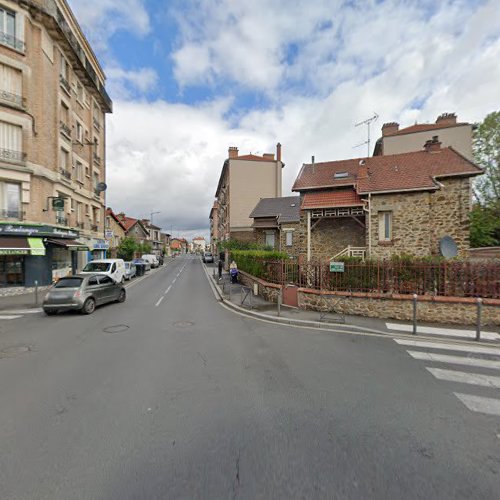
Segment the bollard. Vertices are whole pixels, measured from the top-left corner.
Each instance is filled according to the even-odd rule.
[[[35,307],[38,307],[38,282],[36,279],[34,283],[35,285]]]
[[[413,294],[413,332],[412,332],[415,336],[417,333],[417,294]]]
[[[481,298],[477,298],[477,311],[476,332],[476,341],[480,341],[481,320],[482,303],[482,299]]]
[[[280,317],[281,313],[282,294],[282,293],[281,289],[280,291],[277,298],[277,316]]]
[[[230,281],[229,286],[229,300],[231,303],[232,289],[232,284]]]

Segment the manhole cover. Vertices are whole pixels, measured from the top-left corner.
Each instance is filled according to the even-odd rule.
[[[114,334],[119,333],[127,331],[130,327],[127,325],[114,325],[104,328],[102,332],[107,333]]]
[[[184,328],[189,327],[194,325],[194,323],[189,321],[178,321],[173,323],[173,325],[176,327]]]
[[[29,352],[32,350],[29,346],[12,346],[4,349],[0,351],[0,357],[11,357]]]

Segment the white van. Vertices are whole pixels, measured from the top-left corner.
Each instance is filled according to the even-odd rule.
[[[141,258],[146,261],[150,264],[152,268],[157,268],[159,265],[159,261],[156,255],[152,254],[143,254]]]
[[[103,274],[111,277],[115,282],[122,283],[124,282],[125,272],[125,264],[123,259],[99,259],[88,262],[84,268],[81,274]]]

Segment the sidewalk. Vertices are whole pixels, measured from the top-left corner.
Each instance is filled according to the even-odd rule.
[[[261,319],[290,325],[339,331],[380,334],[391,336],[407,336],[411,338],[430,339],[444,341],[471,341],[478,343],[475,339],[476,331],[473,326],[448,325],[419,322],[417,326],[417,335],[412,335],[412,326],[409,322],[387,319],[329,313],[323,314],[319,312],[294,308],[282,305],[278,313],[278,304],[269,302],[259,296],[254,296],[252,290],[239,284],[229,285],[229,276],[225,271],[221,281],[212,273],[217,273],[217,265],[206,266],[208,275],[220,299],[229,307],[241,313]],[[482,327],[481,332],[481,342],[496,345],[500,344],[500,327]]]

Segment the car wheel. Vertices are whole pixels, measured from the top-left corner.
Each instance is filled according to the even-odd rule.
[[[56,310],[48,309],[44,309],[44,313],[48,316],[52,316],[57,314],[58,311]]]
[[[88,298],[85,302],[82,308],[81,312],[84,314],[88,315],[93,313],[95,309],[96,305],[95,300],[92,298]]]
[[[119,294],[117,301],[117,302],[121,303],[125,302],[126,298],[126,293],[124,289],[122,289]]]

